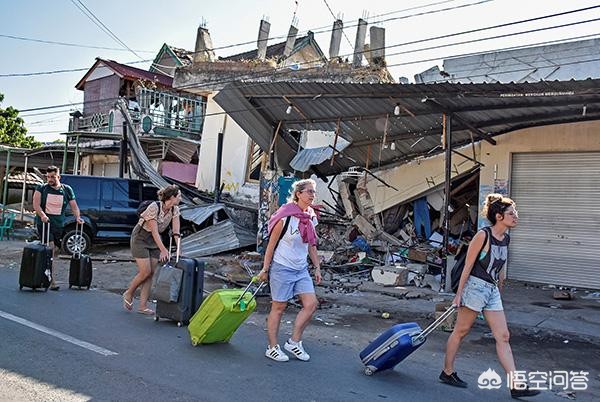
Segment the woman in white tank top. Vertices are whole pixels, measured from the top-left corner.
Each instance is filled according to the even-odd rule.
[[[307,257],[309,256],[315,268],[314,276],[317,284],[321,282],[320,264],[316,246],[317,240],[315,228],[317,221],[314,211],[311,206],[315,197],[315,182],[310,179],[294,182],[291,200],[280,208],[269,220],[269,241],[266,249],[263,268],[259,274],[259,280],[265,281],[269,278],[272,302],[267,322],[269,344],[264,355],[273,360],[281,362],[288,361],[289,357],[279,346],[277,338],[281,318],[287,306],[287,301],[295,296],[300,298],[302,307],[295,320],[291,338],[286,341],[284,349],[300,360],[307,361],[311,358],[304,349],[301,339],[304,330],[310,321],[317,307],[317,301],[312,280],[309,273]]]

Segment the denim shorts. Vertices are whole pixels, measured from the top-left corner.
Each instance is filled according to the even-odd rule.
[[[494,284],[485,281],[471,275],[467,281],[462,292],[461,305],[477,312],[482,312],[483,310],[494,311],[503,311],[503,305],[498,287]]]
[[[273,262],[269,271],[271,296],[272,300],[278,302],[285,302],[297,295],[308,293],[315,293],[313,282],[309,274],[308,269],[301,269],[301,270],[290,268],[280,264]]]

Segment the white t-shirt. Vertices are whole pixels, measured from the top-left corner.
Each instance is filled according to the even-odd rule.
[[[299,218],[290,215],[290,220],[287,229],[274,252],[273,261],[277,263],[293,269],[301,270],[308,268],[308,260],[307,262],[309,244],[303,242],[299,229]],[[318,223],[316,217],[313,217],[312,221],[315,228]],[[287,217],[280,219],[285,226],[285,223]]]

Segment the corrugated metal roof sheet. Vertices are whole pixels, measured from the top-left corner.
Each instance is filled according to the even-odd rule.
[[[181,243],[182,255],[193,258],[216,254],[222,252],[236,249],[256,244],[256,235],[255,231],[247,229],[235,224],[231,220],[227,220],[202,230],[182,239]]]
[[[452,142],[454,147],[468,144],[473,136],[476,142],[481,139],[480,133],[493,136],[526,127],[600,119],[600,80],[581,80],[523,83],[453,84],[449,83],[429,84],[366,84],[290,82],[260,83],[231,83],[215,96],[217,103],[227,112],[237,112],[230,115],[263,150],[268,150],[277,126],[282,122],[276,145],[278,163],[283,167],[293,159],[298,149],[297,143],[285,134],[292,130],[335,130],[338,123],[340,135],[352,144],[342,152],[343,158],[336,157],[332,167],[328,161],[318,164],[315,169],[326,176],[347,170],[350,166],[388,167],[407,162],[417,157],[431,155],[441,152],[442,112],[425,99],[434,101],[455,117],[452,124]],[[291,103],[294,107],[289,114],[285,112]],[[399,116],[394,114],[396,104],[400,110]],[[382,146],[385,136],[387,147]]]
[[[218,203],[216,204],[209,204],[197,206],[182,206],[180,209],[181,216],[185,219],[193,222],[199,225],[203,223],[207,219],[217,212],[224,209],[227,214],[227,210],[223,204]]]
[[[333,147],[320,147],[318,148],[303,149],[297,153],[290,163],[290,166],[295,170],[305,172],[309,170],[311,166],[320,164],[325,161],[330,159],[333,155],[334,149]],[[336,145],[336,153],[342,151],[350,145],[350,144],[346,142],[342,145]]]

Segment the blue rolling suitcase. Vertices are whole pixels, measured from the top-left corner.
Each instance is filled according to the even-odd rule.
[[[403,323],[395,325],[382,334],[367,346],[360,354],[360,358],[365,366],[364,373],[367,375],[371,375],[378,371],[388,370],[393,368],[417,349],[424,344],[426,337],[446,319],[455,312],[457,306],[452,306],[447,310],[429,326],[424,330],[416,323]]]

